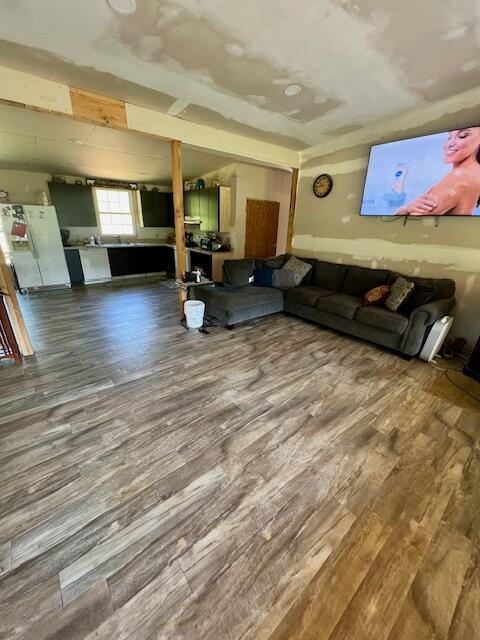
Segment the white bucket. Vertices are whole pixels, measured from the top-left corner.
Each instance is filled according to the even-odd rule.
[[[205,303],[203,301],[193,300],[187,300],[184,304],[184,311],[186,318],[187,327],[191,329],[197,329],[202,327],[205,307]]]

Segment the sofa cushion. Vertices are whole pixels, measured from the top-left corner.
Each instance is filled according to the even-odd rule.
[[[263,267],[267,268],[278,269],[282,268],[286,261],[290,258],[290,254],[282,254],[282,255],[270,257],[263,259]]]
[[[310,285],[303,286],[303,285],[289,290],[286,292],[285,297],[289,301],[306,306],[310,306],[314,307],[316,302],[319,298],[333,295],[334,292]]]
[[[255,265],[255,260],[252,258],[246,258],[242,259],[225,260],[223,267],[224,283],[234,287],[241,286],[245,286],[249,284],[254,273]]]
[[[224,310],[232,311],[248,307],[283,301],[283,293],[277,289],[265,287],[250,286],[238,287],[233,288],[220,286],[202,287],[196,287],[195,298],[202,300],[206,303],[208,313],[208,305],[212,304]]]
[[[433,300],[437,290],[437,287],[432,285],[415,284],[413,291],[401,305],[398,310],[401,314],[410,315],[414,309],[425,304]]]
[[[434,286],[436,290],[431,299],[432,301],[452,298],[455,294],[456,285],[454,280],[443,278],[431,278],[411,277],[410,280],[416,285],[423,285]]]
[[[321,288],[341,293],[349,267],[348,265],[327,262],[325,261],[316,261],[313,270],[311,278],[311,284]]]
[[[388,310],[382,307],[372,306],[363,306],[356,311],[355,320],[363,324],[399,335],[403,334],[408,325],[408,318],[403,315]]]
[[[232,291],[223,291],[218,287],[213,287],[217,295],[213,294],[212,299],[213,304],[229,310],[240,309],[244,307],[249,307],[270,302],[274,302],[278,300],[283,300],[283,293],[277,289],[270,289],[266,287],[239,287]]]
[[[436,286],[436,291],[433,296],[432,301],[448,299],[452,298],[455,294],[456,284],[454,280],[446,278],[427,278],[415,276],[406,276],[398,272],[390,271],[387,284],[392,284],[399,277],[403,277],[411,281],[416,285],[420,284],[430,286]]]
[[[339,293],[333,293],[332,295],[318,298],[315,304],[315,307],[321,310],[334,315],[348,319],[353,319],[358,308],[362,307],[362,299],[347,294]]]
[[[355,296],[363,296],[367,291],[385,284],[389,274],[388,270],[373,269],[352,265],[348,270],[343,287],[343,293]]]

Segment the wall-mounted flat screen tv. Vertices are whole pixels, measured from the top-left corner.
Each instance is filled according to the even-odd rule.
[[[480,216],[480,126],[476,126],[382,144],[372,146],[370,154],[361,208],[361,216]]]

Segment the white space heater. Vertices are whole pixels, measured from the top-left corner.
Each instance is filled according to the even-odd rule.
[[[432,327],[425,343],[419,357],[424,361],[431,362],[437,355],[450,329],[453,322],[453,317],[445,316],[437,321]]]

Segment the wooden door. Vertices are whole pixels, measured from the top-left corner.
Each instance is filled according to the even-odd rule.
[[[276,247],[278,226],[279,208],[279,203],[271,201],[247,199],[246,216],[245,257],[267,257],[276,255]]]

